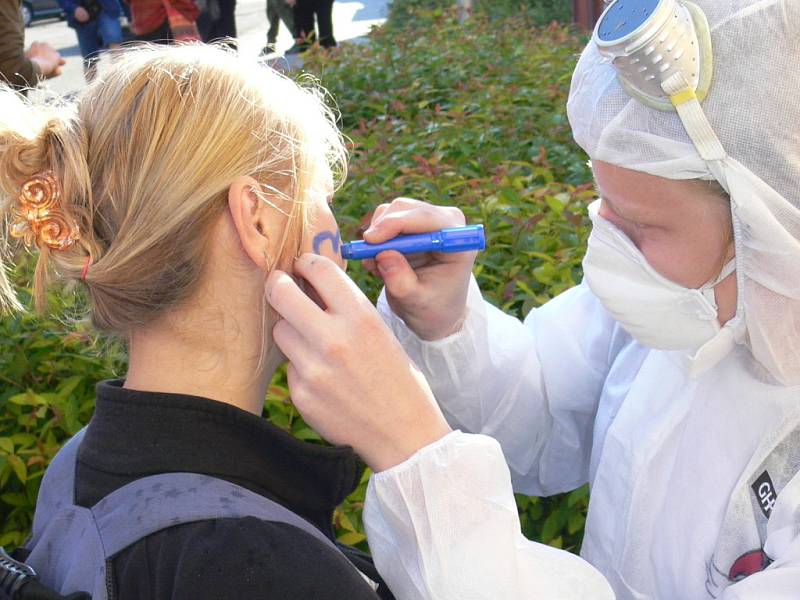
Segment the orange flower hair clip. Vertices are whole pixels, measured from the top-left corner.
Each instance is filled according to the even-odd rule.
[[[38,247],[45,245],[54,250],[66,250],[81,238],[78,226],[63,210],[61,204],[62,198],[61,187],[53,171],[46,171],[35,175],[22,184],[18,198],[18,205],[12,210],[13,219],[10,229],[11,236],[22,239],[28,247],[34,244]]]

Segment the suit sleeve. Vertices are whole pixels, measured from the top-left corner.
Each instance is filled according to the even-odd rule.
[[[399,600],[491,599],[496,600],[613,600],[614,596],[609,584],[592,565],[573,554],[527,540],[522,534],[508,469],[497,441],[487,436],[455,432],[421,450],[404,463],[373,476],[369,484],[364,514],[369,543],[378,570]]]
[[[36,86],[40,75],[39,68],[24,55],[24,28],[18,0],[0,0],[0,79],[17,89]]]
[[[515,491],[531,495],[550,495],[574,489],[588,482],[594,423],[603,385],[613,359],[630,340],[584,284],[569,290],[529,314],[523,323],[484,301],[477,285],[473,279],[468,296],[467,317],[461,331],[443,340],[432,342],[421,341],[390,309],[383,295],[379,301],[379,310],[409,355],[424,373],[450,425],[465,432],[491,436],[499,442],[510,470]]]
[[[585,285],[578,286],[531,313],[523,323],[483,301],[474,280],[469,293],[467,317],[461,332],[438,342],[422,342],[389,310],[384,298],[379,307],[401,343],[428,379],[437,400],[451,425],[460,430],[421,450],[406,462],[374,476],[369,483],[364,518],[376,567],[398,597],[404,600],[447,600],[454,598],[608,600],[614,597],[609,584],[594,567],[574,555],[529,541],[522,535],[513,491],[545,495],[576,488],[588,481],[594,422],[603,384],[615,355],[630,341]]]

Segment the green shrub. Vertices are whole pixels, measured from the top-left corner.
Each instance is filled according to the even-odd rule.
[[[476,15],[494,19],[513,18],[522,19],[530,25],[546,25],[554,21],[566,24],[571,22],[572,14],[571,2],[567,0],[473,0],[473,10]],[[451,9],[457,0],[393,0],[390,6],[389,27],[402,27],[411,24],[418,28]]]
[[[341,113],[342,126],[351,141],[351,173],[334,206],[345,238],[355,238],[374,206],[401,194],[462,207],[470,221],[485,223],[489,248],[479,256],[476,273],[488,300],[519,317],[578,282],[588,226],[584,208],[593,194],[585,159],[572,142],[564,110],[569,78],[582,40],[564,26],[535,27],[530,17],[496,18],[481,13],[462,26],[455,21],[452,9],[419,11],[412,22],[396,23],[372,33],[370,45],[345,45],[331,54],[309,53],[306,67],[330,89]],[[30,527],[34,502],[44,469],[60,445],[91,417],[95,381],[125,373],[125,354],[122,345],[98,341],[86,327],[72,323],[70,317],[81,313],[80,295],[68,294],[52,298],[55,317],[42,318],[27,314],[8,316],[0,321],[0,545],[14,546],[22,542]],[[548,499],[517,497],[524,530],[529,537],[572,550],[579,547],[588,497],[585,488],[567,495]],[[300,418],[290,403],[284,371],[278,372],[269,389],[263,414],[277,425],[303,439],[319,442],[319,438]],[[337,534],[343,542],[366,547],[361,517],[367,477],[335,515]],[[351,275],[374,300],[380,284],[357,265],[351,266]],[[23,271],[15,275],[21,287],[29,279]]]

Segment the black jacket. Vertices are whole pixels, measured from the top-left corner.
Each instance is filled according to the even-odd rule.
[[[364,468],[351,448],[323,446],[301,442],[265,420],[227,404],[193,396],[126,390],[120,380],[98,383],[96,409],[79,450],[76,477],[76,498],[79,505],[91,506],[121,486],[140,477],[167,472],[193,472],[219,477],[276,501],[312,523],[333,540],[332,511],[357,486]],[[265,522],[255,518],[225,519],[182,524],[150,535],[117,555],[112,561],[111,570],[117,600],[280,599],[329,600],[372,600],[393,598],[365,553],[340,545],[349,560],[369,578],[381,584],[377,594],[344,558],[305,532],[285,523]]]

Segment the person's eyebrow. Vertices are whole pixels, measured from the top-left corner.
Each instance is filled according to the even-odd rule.
[[[592,182],[594,189],[594,190],[599,198],[606,199],[606,196],[600,186],[593,172],[592,177]]]
[[[604,193],[599,184],[596,178],[593,173],[592,177],[592,181],[595,191],[600,199],[605,202],[617,213],[615,205],[612,199],[609,198],[608,195]]]
[[[612,198],[607,194],[603,192],[595,178],[593,178],[594,186],[599,198],[601,198],[603,202],[607,203],[613,212],[626,221],[638,222],[641,221],[628,211],[620,209],[620,205]]]

